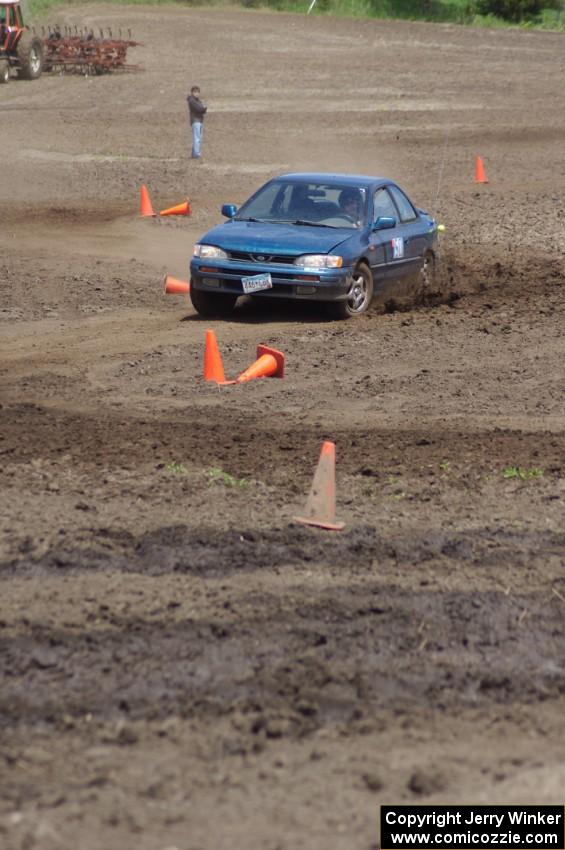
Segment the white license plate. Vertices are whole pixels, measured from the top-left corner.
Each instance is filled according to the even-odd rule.
[[[273,286],[270,273],[266,273],[249,277],[242,277],[242,285],[244,293],[249,294],[264,290],[269,289]]]

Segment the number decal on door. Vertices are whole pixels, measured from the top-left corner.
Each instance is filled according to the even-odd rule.
[[[404,257],[404,241],[402,237],[396,237],[391,240],[393,255],[393,259],[399,259]]]

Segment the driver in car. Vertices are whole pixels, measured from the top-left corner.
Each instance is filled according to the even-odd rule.
[[[356,223],[358,222],[361,216],[361,200],[359,191],[354,189],[345,189],[341,191],[339,198],[339,204],[341,212],[351,220]]]

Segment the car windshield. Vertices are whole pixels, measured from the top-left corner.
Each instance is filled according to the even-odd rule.
[[[316,226],[354,229],[362,226],[366,219],[366,191],[362,188],[324,183],[284,180],[276,180],[265,185],[240,208],[235,218],[239,220],[249,220],[279,223],[311,224]]]

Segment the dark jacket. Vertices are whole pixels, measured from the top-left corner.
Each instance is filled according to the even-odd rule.
[[[202,102],[200,98],[190,94],[187,99],[190,115],[190,120],[191,124],[203,121],[207,108]]]

